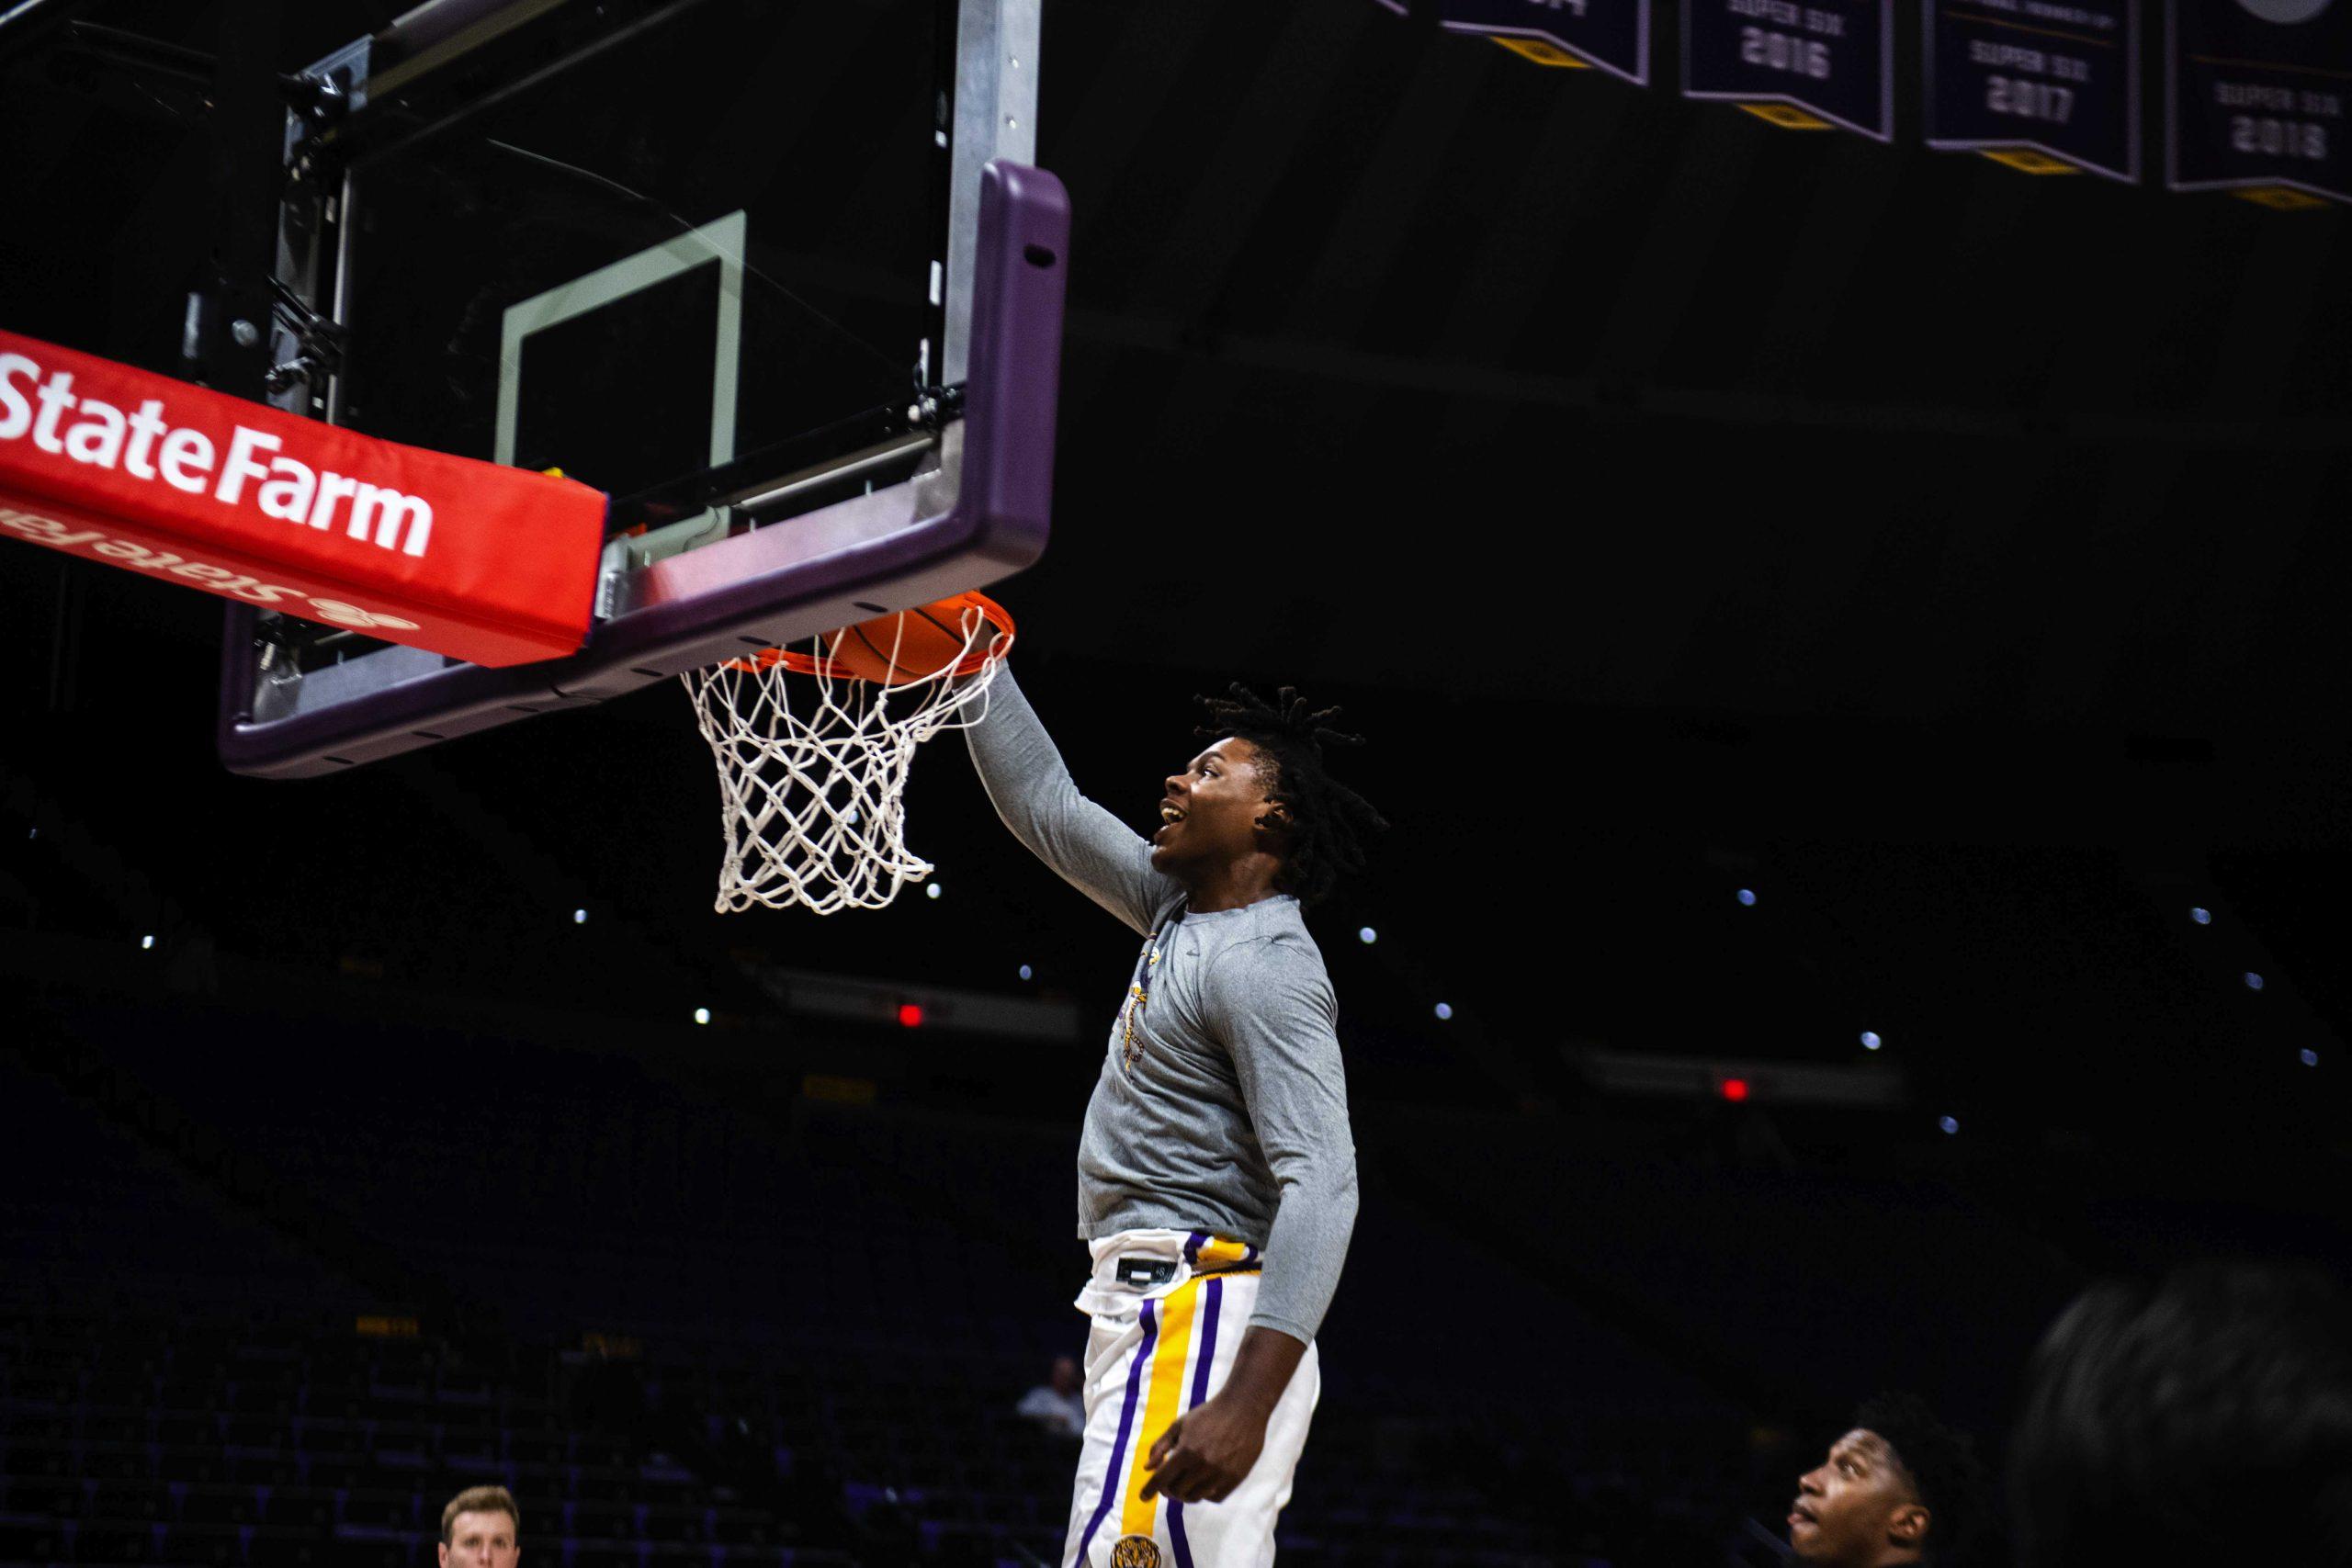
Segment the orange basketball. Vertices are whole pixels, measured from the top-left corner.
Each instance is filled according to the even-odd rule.
[[[826,637],[827,650],[839,671],[870,682],[898,686],[939,675],[965,654],[968,634],[977,633],[976,653],[986,649],[993,637],[989,626],[1011,629],[988,611],[995,607],[979,594],[967,592],[906,611],[876,617]]]

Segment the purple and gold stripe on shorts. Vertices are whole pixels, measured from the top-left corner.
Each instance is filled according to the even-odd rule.
[[[1217,1348],[1218,1320],[1225,1280],[1212,1276],[1205,1280],[1197,1354],[1187,1410],[1199,1406],[1208,1396],[1208,1385]],[[1193,1568],[1189,1542],[1182,1520],[1183,1503],[1171,1499],[1169,1506],[1168,1519],[1177,1568]]]
[[[1123,1406],[1101,1498],[1086,1527],[1073,1562],[1080,1568],[1085,1563],[1088,1548],[1119,1494],[1119,1480],[1134,1424],[1146,1369],[1154,1357],[1159,1329],[1152,1302],[1144,1302],[1139,1320],[1143,1335],[1129,1371]]]
[[[1159,1499],[1143,1497],[1142,1489],[1150,1477],[1144,1462],[1151,1446],[1173,1424],[1180,1412],[1187,1358],[1203,1281],[1196,1278],[1159,1300],[1163,1316],[1146,1398],[1146,1412],[1123,1511],[1121,1535],[1153,1535]]]

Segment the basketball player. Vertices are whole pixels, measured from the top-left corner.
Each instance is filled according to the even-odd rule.
[[[1894,1568],[1913,1563],[1942,1568],[1962,1563],[1980,1537],[1988,1507],[1982,1471],[1966,1438],[1943,1426],[1915,1395],[1883,1394],[1855,1412],[1853,1428],[1832,1444],[1821,1465],[1803,1476],[1788,1518],[1792,1557],[1812,1568]]]
[[[1320,1389],[1314,1337],[1336,1289],[1357,1208],[1356,1172],[1331,986],[1300,910],[1362,862],[1362,842],[1385,825],[1367,803],[1325,773],[1321,747],[1340,737],[1286,687],[1273,707],[1236,685],[1234,701],[1209,702],[1211,743],[1163,785],[1159,827],[1147,840],[1077,790],[1056,749],[1008,671],[997,674],[985,718],[967,732],[976,767],[1002,820],[1049,867],[1145,938],[1083,1124],[1079,1158],[1079,1228],[1095,1265],[1077,1304],[1092,1317],[1083,1386],[1088,1416],[1063,1559],[1065,1568],[1261,1568],[1273,1560],[1273,1536]]]

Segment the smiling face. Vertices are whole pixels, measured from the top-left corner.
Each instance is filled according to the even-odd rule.
[[[1876,1433],[1859,1428],[1836,1440],[1823,1464],[1803,1476],[1788,1519],[1792,1547],[1800,1562],[1847,1568],[1868,1568],[1917,1562],[1926,1539],[1929,1516],[1894,1451]]]
[[[1150,838],[1153,867],[1182,881],[1206,869],[1228,865],[1266,848],[1258,820],[1269,817],[1278,823],[1286,818],[1286,808],[1268,803],[1269,782],[1260,773],[1265,762],[1255,744],[1229,736],[1212,744],[1193,760],[1185,771],[1164,781],[1160,827]]]

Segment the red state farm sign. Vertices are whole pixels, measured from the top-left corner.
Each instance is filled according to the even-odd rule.
[[[572,653],[587,635],[605,510],[605,495],[577,483],[379,440],[23,337],[0,333],[0,534],[147,572],[220,595],[495,667]]]

